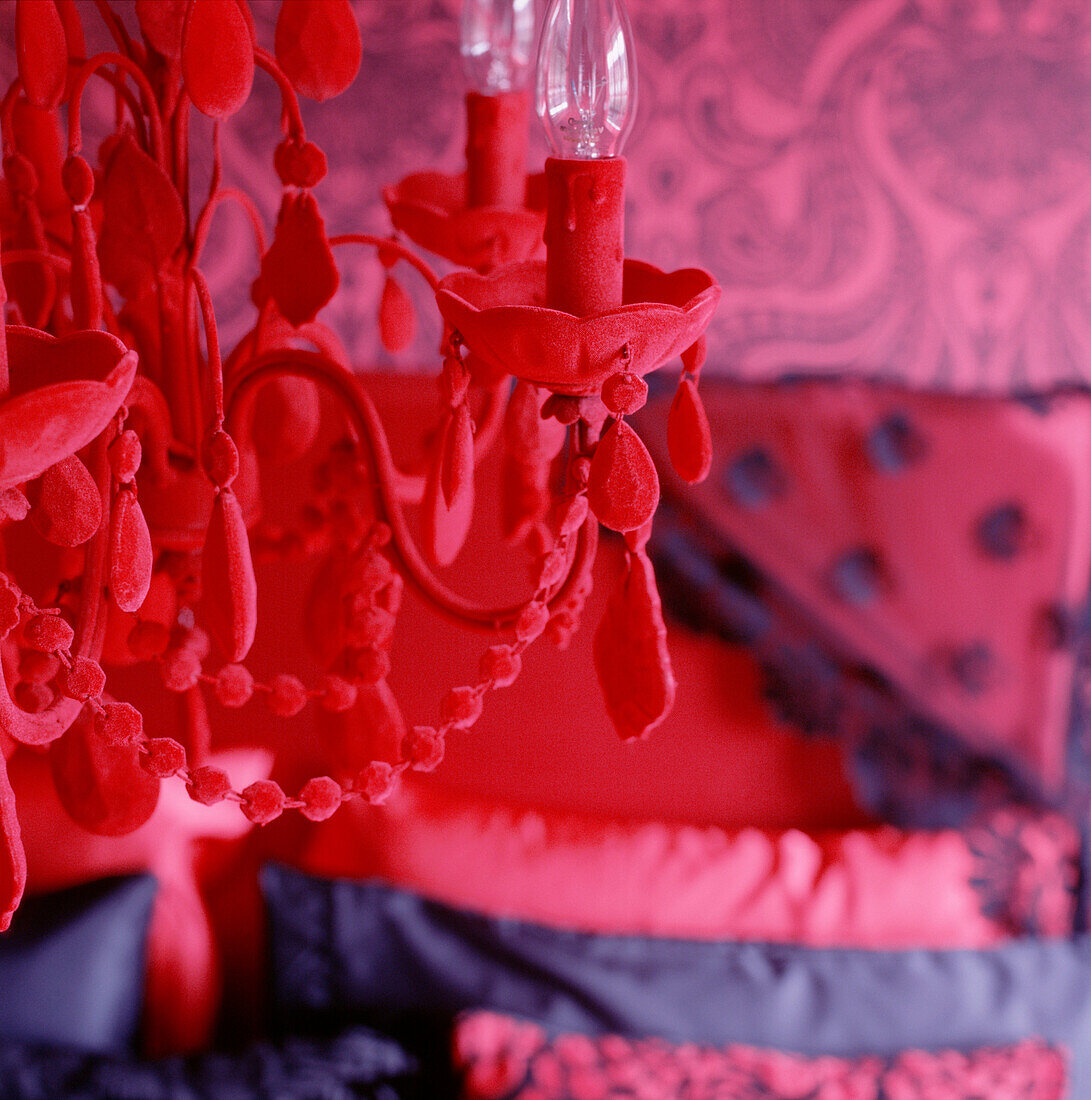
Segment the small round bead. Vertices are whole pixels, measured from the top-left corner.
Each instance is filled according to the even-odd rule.
[[[515,633],[518,640],[522,642],[529,642],[541,635],[547,625],[550,615],[549,610],[545,603],[538,601],[533,601],[524,608],[515,625]]]
[[[328,819],[340,806],[342,799],[342,788],[333,779],[327,776],[311,778],[304,786],[300,792],[299,798],[304,804],[300,812],[308,819],[316,822]]]
[[[195,654],[202,663],[209,655],[211,651],[211,640],[209,634],[199,626],[193,626],[186,633],[181,645]]]
[[[93,171],[86,159],[79,155],[74,155],[66,158],[62,167],[62,185],[68,198],[74,206],[83,207],[89,202],[94,192],[94,176]]]
[[[625,371],[610,376],[602,386],[602,401],[611,414],[618,416],[630,415],[640,410],[647,402],[648,388],[647,383],[633,372]]]
[[[327,159],[320,147],[309,141],[302,141],[285,138],[274,150],[274,167],[283,185],[301,188],[312,188],[324,178],[327,172]]]
[[[177,741],[171,738],[152,738],[145,743],[146,754],[142,756],[141,763],[145,770],[154,777],[164,779],[174,775],[186,766],[186,753],[184,747]]]
[[[496,687],[506,687],[513,683],[520,674],[522,665],[521,656],[508,645],[495,645],[486,650],[481,659],[480,670],[483,678],[492,682]]]
[[[55,699],[55,693],[52,687],[45,683],[39,683],[21,682],[15,686],[13,695],[16,704],[21,710],[33,714],[40,713],[49,707]]]
[[[254,684],[252,675],[245,666],[238,664],[230,664],[221,668],[217,674],[214,690],[217,699],[225,707],[236,708],[244,706],[252,697]]]
[[[551,588],[563,579],[567,566],[567,556],[563,550],[556,548],[545,554],[541,559],[538,580],[539,587]]]
[[[140,440],[135,431],[125,430],[109,446],[109,458],[114,477],[121,483],[130,483],[135,479],[141,463],[142,451]]]
[[[65,670],[60,679],[61,690],[67,697],[82,701],[100,697],[106,685],[106,676],[98,662],[84,656],[76,656],[71,668]]]
[[[357,700],[357,687],[341,677],[332,674],[326,676],[323,685],[323,693],[321,699],[321,705],[328,711],[335,713],[340,713],[350,710],[355,704]]]
[[[554,394],[547,399],[543,405],[541,414],[543,419],[552,417],[565,426],[573,424],[580,418],[582,405],[580,397]]]
[[[29,514],[30,506],[28,498],[16,487],[10,487],[0,492],[0,518],[6,518],[14,522],[21,522]]]
[[[230,780],[226,772],[219,768],[208,766],[201,766],[191,771],[187,789],[191,799],[205,805],[211,805],[221,802],[231,790]]]
[[[36,650],[23,650],[20,656],[19,667],[19,675],[21,680],[28,683],[45,684],[53,680],[58,674],[61,667],[59,658],[53,654],[43,653]]]
[[[448,692],[442,703],[441,712],[445,721],[458,728],[467,728],[473,725],[481,715],[483,706],[481,695],[472,687],[455,687]]]
[[[582,493],[566,499],[559,504],[555,516],[556,528],[559,535],[571,535],[580,528],[586,519],[589,510],[588,499],[586,495]]]
[[[292,717],[300,713],[305,707],[307,700],[306,688],[300,679],[291,674],[278,674],[270,683],[271,692],[267,696],[268,707],[277,715],[283,717]]]
[[[360,773],[357,779],[357,788],[371,804],[384,804],[396,788],[397,776],[390,764],[384,761],[373,761],[364,769]]]
[[[193,651],[186,648],[178,648],[170,651],[164,656],[161,668],[162,680],[168,691],[183,693],[197,684],[201,671],[201,662]]]
[[[578,618],[570,611],[564,610],[553,616],[550,620],[545,632],[546,640],[558,648],[565,648],[578,628]]]
[[[69,623],[59,615],[41,613],[32,617],[25,626],[23,632],[25,644],[30,648],[46,653],[51,653],[68,649],[73,642],[74,632]]]
[[[257,780],[241,792],[243,798],[242,809],[246,817],[255,824],[264,825],[276,819],[283,811],[286,799],[284,793],[278,784],[270,780]]]
[[[215,485],[223,488],[231,485],[239,473],[239,456],[237,448],[229,434],[221,429],[213,433],[207,443],[204,458],[206,471]]]
[[[128,635],[127,642],[130,652],[140,660],[151,660],[165,653],[170,646],[170,632],[166,626],[154,621],[141,621],[136,624]]]
[[[393,569],[387,558],[381,553],[375,552],[366,554],[354,564],[349,575],[349,584],[351,588],[370,599],[389,583],[393,574]]]
[[[391,660],[387,651],[373,646],[368,646],[359,650],[355,657],[353,666],[360,682],[369,685],[374,685],[385,679],[391,672]]]
[[[396,615],[400,609],[404,586],[403,580],[400,574],[394,572],[389,583],[376,594],[376,606],[392,615]]]
[[[348,626],[348,638],[354,644],[360,646],[380,646],[389,640],[393,632],[395,620],[391,613],[376,606],[370,606],[365,603],[362,607],[352,609]]]
[[[404,759],[409,762],[415,771],[432,772],[443,760],[445,748],[444,736],[433,727],[418,726],[413,728],[403,739],[402,751]]]
[[[134,743],[139,740],[143,733],[143,722],[141,713],[131,704],[123,702],[107,702],[100,711],[96,712],[94,720],[94,728],[97,734],[110,745],[117,746]]]

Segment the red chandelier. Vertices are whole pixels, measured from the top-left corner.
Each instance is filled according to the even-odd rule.
[[[532,0],[465,0],[462,55],[470,82],[465,173],[420,172],[383,191],[396,234],[328,236],[312,190],[326,172],[326,155],[305,136],[296,95],[325,100],[348,87],[360,63],[360,36],[348,0],[282,5],[272,54],[257,46],[247,0],[136,0],[139,37],[104,1],[16,0],[17,75],[0,103],[6,188],[0,197],[5,305],[0,314],[0,741],[46,750],[62,805],[85,829],[114,835],[136,829],[154,811],[161,779],[179,776],[196,802],[235,801],[250,820],[263,825],[290,808],[322,821],[348,799],[384,802],[406,769],[433,770],[442,760],[446,735],[478,721],[486,693],[514,682],[526,647],[543,635],[560,644],[578,627],[601,525],[625,536],[629,564],[595,634],[595,669],[619,735],[640,738],[665,718],[675,694],[658,594],[645,546],[660,492],[654,464],[627,418],[646,403],[646,375],[680,356],[683,370],[667,425],[672,464],[691,483],[707,476],[712,454],[697,383],[719,287],[703,270],[664,271],[622,255],[625,161],[619,154],[636,110],[632,35],[620,0],[551,0],[537,57],[538,111],[554,149],[541,177],[525,174],[529,76],[536,28]],[[145,662],[174,693],[211,692],[225,707],[264,706],[291,717],[311,703],[341,713],[362,705],[403,721],[388,686],[389,650],[405,583],[455,622],[507,636],[484,651],[477,682],[451,688],[432,722],[406,731],[398,758],[311,779],[293,797],[267,778],[236,791],[228,774],[207,761],[208,737],[193,729],[186,743],[146,733],[140,711],[110,689],[109,669]],[[446,406],[423,478],[397,468],[378,409],[317,315],[338,290],[335,247],[368,246],[388,271],[378,317],[383,344],[396,351],[413,341],[413,306],[392,271],[405,264],[429,282],[443,323],[441,384]],[[222,358],[214,305],[200,262],[215,210],[226,201],[251,202],[222,183],[218,131],[249,97],[257,69],[277,83],[285,135],[272,154],[284,191],[274,236],[254,281],[255,326]],[[258,683],[243,664],[255,636],[258,596],[252,552],[326,556],[325,589],[312,594],[308,617],[320,622],[329,674],[311,686],[289,671]],[[490,447],[502,446],[502,528],[534,561],[535,590],[516,606],[482,606],[448,589],[433,569],[454,563],[473,521],[476,468]],[[300,530],[277,542],[261,538],[261,465],[269,449],[318,446],[317,415],[301,379],[332,395],[345,429],[324,460],[322,486],[299,506]],[[0,924],[6,927],[23,891],[25,868],[12,789],[0,765]],[[83,154],[81,102],[91,80],[105,82],[116,101],[116,125],[92,163]],[[190,208],[191,111],[213,118],[213,166],[206,202]],[[87,58],[81,16],[103,18],[116,49]],[[467,268],[439,280],[403,239]],[[418,536],[405,516],[409,504],[421,507]]]

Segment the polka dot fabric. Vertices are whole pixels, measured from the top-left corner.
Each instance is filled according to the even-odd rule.
[[[670,474],[662,438],[653,442],[668,497],[764,578],[794,610],[796,621],[808,623],[836,678],[848,667],[869,670],[903,702],[977,754],[1002,762],[1038,793],[1053,799],[1062,794],[1075,671],[1072,630],[1087,599],[1091,552],[1091,404],[1084,394],[1059,395],[1044,404],[921,393],[826,379],[770,386],[717,383],[705,395],[719,461],[706,485],[685,488]],[[805,680],[804,662],[794,661],[785,672]],[[761,648],[764,628],[758,622],[750,644]],[[647,419],[662,422],[661,407]]]

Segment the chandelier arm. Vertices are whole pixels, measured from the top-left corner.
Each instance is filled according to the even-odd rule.
[[[120,50],[127,56],[133,57],[138,62],[143,63],[146,59],[146,55],[142,47],[132,39],[124,25],[105,0],[95,0],[95,5],[109,32]]]
[[[333,247],[346,244],[361,244],[374,247],[379,250],[393,252],[420,273],[434,293],[438,289],[439,278],[427,263],[403,245],[395,238],[362,233],[346,233],[329,238],[329,244]]]
[[[202,250],[208,239],[211,222],[215,213],[227,202],[233,202],[238,205],[250,223],[258,252],[259,260],[266,250],[266,244],[261,216],[256,206],[246,193],[234,187],[223,187],[210,197],[198,218],[197,225],[194,235],[193,263],[199,262]]]
[[[254,55],[256,64],[269,74],[277,85],[281,95],[282,107],[286,123],[285,128],[286,135],[300,141],[305,140],[305,131],[297,95],[290,81],[273,56],[261,47],[255,46]]]
[[[230,427],[232,412],[245,391],[270,378],[286,374],[306,377],[327,386],[340,397],[354,425],[368,449],[375,474],[375,488],[392,536],[392,544],[406,579],[428,603],[453,621],[477,629],[496,631],[512,629],[527,603],[502,606],[484,605],[453,592],[436,577],[416,547],[395,488],[398,475],[384,427],[376,407],[355,376],[320,354],[293,349],[268,353],[241,367],[226,398],[226,420]],[[554,586],[546,601],[551,609],[563,603],[583,580],[596,554],[598,536],[597,523],[591,516],[581,525],[563,577]]]
[[[82,146],[81,117],[81,98],[87,82],[101,68],[107,65],[116,65],[132,77],[140,92],[149,123],[153,159],[166,171],[164,138],[162,121],[155,95],[146,75],[133,60],[119,53],[103,52],[92,57],[82,65],[73,79],[69,104],[68,128],[69,132],[68,155],[74,156],[80,153]]]

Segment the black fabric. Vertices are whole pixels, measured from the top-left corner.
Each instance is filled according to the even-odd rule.
[[[363,1029],[351,1029],[326,1042],[295,1037],[276,1046],[262,1044],[236,1055],[212,1055],[147,1062],[0,1040],[0,1096],[10,1100],[186,1100],[400,1100],[422,1097],[414,1088],[415,1063],[395,1041]]]
[[[338,1016],[348,1012],[393,1022],[432,1017],[434,1028],[468,1008],[487,1008],[534,1020],[553,1032],[613,1033],[719,1046],[738,1043],[817,1056],[892,1055],[906,1049],[972,1049],[1036,1038],[1068,1047],[1072,1054],[1073,1096],[1091,1097],[1091,939],[1014,941],[995,949],[879,951],[585,934],[461,911],[379,883],[320,879],[272,865],[263,872],[272,950],[271,992],[280,1015]]]
[[[25,898],[9,931],[0,937],[0,1039],[52,1044],[103,1053],[121,1051],[130,1046],[138,1031],[144,988],[146,939],[157,883],[148,875],[107,878],[61,891]]]

